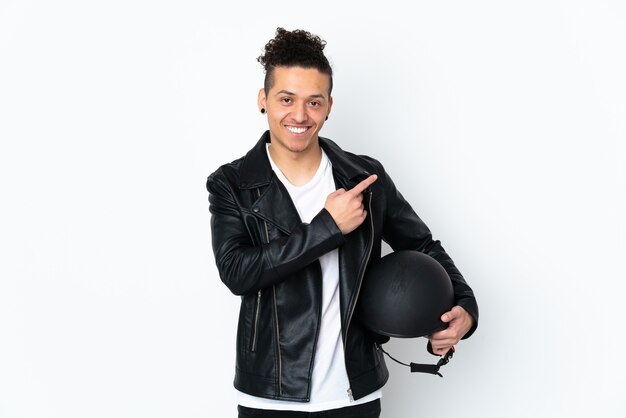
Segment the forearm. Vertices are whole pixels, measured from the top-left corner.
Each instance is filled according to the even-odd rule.
[[[343,236],[326,210],[322,210],[309,224],[301,223],[289,235],[260,244],[254,245],[240,219],[234,216],[213,215],[212,222],[213,248],[217,267],[222,280],[234,294],[242,294],[260,289],[282,281],[292,274],[310,264],[326,253],[340,246],[344,241]]]

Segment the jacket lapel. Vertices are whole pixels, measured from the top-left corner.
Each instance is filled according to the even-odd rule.
[[[269,131],[266,131],[252,149],[246,155],[242,164],[239,188],[244,189],[256,189],[255,194],[256,199],[251,207],[252,213],[268,222],[286,234],[290,234],[293,229],[302,222],[300,217],[286,189],[274,174],[267,156],[266,143],[270,142]]]
[[[254,204],[252,209],[254,213],[279,229],[286,234],[290,234],[292,230],[302,222],[298,213],[287,191],[277,178],[273,176],[273,179],[265,190]]]

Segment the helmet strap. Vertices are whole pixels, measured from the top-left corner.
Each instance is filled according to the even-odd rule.
[[[437,364],[420,364],[411,362],[409,365],[398,360],[393,357],[388,353],[379,345],[380,350],[394,361],[405,366],[410,367],[411,372],[417,372],[433,374],[443,377],[439,371],[440,367],[447,364],[453,356],[455,351],[454,347],[450,348],[446,354],[440,358]]]

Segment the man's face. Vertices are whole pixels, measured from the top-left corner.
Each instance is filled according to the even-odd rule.
[[[266,109],[272,145],[278,147],[283,151],[299,153],[309,150],[312,146],[317,145],[318,135],[332,106],[332,99],[329,95],[330,76],[322,73],[315,69],[306,69],[299,67],[275,67],[273,77],[275,82],[268,92],[261,88],[258,101],[259,107]]]

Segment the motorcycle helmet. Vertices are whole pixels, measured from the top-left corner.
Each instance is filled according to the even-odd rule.
[[[372,264],[366,272],[362,285],[357,308],[357,315],[362,325],[375,334],[397,338],[413,338],[429,336],[433,333],[446,328],[447,324],[440,319],[443,314],[451,309],[455,303],[453,287],[449,275],[439,262],[427,254],[413,250],[401,250],[390,253]],[[438,374],[439,366],[448,363],[454,350],[452,348],[436,366],[411,363],[411,370]],[[393,360],[401,363],[385,352]]]
[[[390,253],[371,266],[366,273],[362,286],[358,308],[360,321],[372,332],[390,337],[403,338],[412,338],[425,336],[446,328],[446,324],[439,318],[454,306],[454,293],[451,281],[446,271],[439,262],[427,254],[412,250],[404,250]]]

